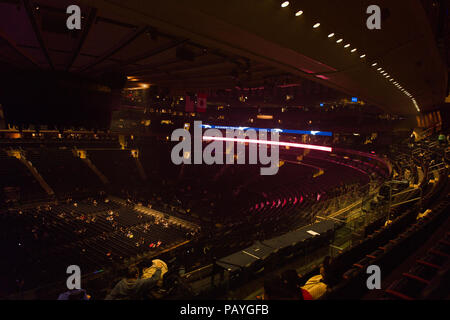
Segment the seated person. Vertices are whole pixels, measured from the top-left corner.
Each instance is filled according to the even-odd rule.
[[[331,259],[327,255],[324,260],[320,268],[320,274],[312,277],[308,280],[302,288],[308,292],[312,297],[313,301],[314,300],[320,299],[326,292],[329,286],[333,279],[332,272],[330,265]]]
[[[150,268],[144,269],[144,276],[146,277],[139,278],[139,269],[134,266],[128,268],[126,277],[116,284],[110,293],[106,296],[105,300],[139,300],[144,299],[150,290],[157,285],[160,280],[161,282],[163,275],[168,271],[167,266],[162,260],[152,260],[153,264]]]

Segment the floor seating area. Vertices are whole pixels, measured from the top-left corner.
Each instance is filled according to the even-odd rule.
[[[70,265],[79,265],[84,275],[109,268],[114,265],[128,263],[144,255],[155,254],[185,240],[189,232],[180,225],[176,225],[163,218],[157,218],[137,212],[131,207],[124,207],[106,199],[92,199],[73,201],[58,205],[48,205],[36,208],[8,211],[0,215],[1,241],[1,276],[2,288],[10,293],[20,290],[25,290],[60,281],[66,277],[64,271]],[[58,260],[53,260],[56,255]]]

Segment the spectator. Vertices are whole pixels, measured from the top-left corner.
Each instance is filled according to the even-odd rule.
[[[167,272],[167,266],[160,260],[154,260],[153,264],[151,268],[152,269],[151,276],[145,279],[139,278],[139,269],[134,266],[128,268],[126,277],[119,282],[106,297],[106,300],[140,300],[145,298],[150,289],[156,286],[159,280],[161,280],[164,273]],[[148,270],[146,274],[150,273]]]
[[[326,292],[329,286],[334,280],[333,273],[331,267],[331,259],[328,255],[324,260],[320,268],[320,274],[312,277],[306,282],[302,289],[307,291],[311,295],[313,300],[320,299]]]

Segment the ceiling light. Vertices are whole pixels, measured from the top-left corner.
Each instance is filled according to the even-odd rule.
[[[365,57],[367,55],[364,54],[360,56],[361,59]]]
[[[372,64],[373,67],[377,65],[376,61],[375,63]]]
[[[351,50],[352,53],[357,51],[357,49],[355,48]]]
[[[282,3],[281,6],[282,8],[283,6],[283,8],[288,6],[289,5],[289,1],[286,1]]]
[[[340,43],[344,40],[342,38],[340,39],[335,42]]]
[[[320,23],[316,23],[313,27],[314,28],[318,28],[320,25]]]
[[[381,66],[380,68],[376,69],[379,71],[382,70]]]
[[[303,12],[304,11],[300,10],[296,12],[295,16],[299,16],[303,14]]]
[[[328,36],[328,38],[330,38],[334,37],[335,34],[334,33],[330,33]]]
[[[349,44],[347,44],[343,47],[346,48],[347,48],[351,45]]]

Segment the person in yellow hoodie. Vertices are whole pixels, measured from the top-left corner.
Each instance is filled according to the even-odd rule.
[[[331,259],[328,255],[324,260],[320,267],[320,274],[314,276],[307,280],[307,282],[301,288],[309,293],[313,300],[319,299],[326,293],[329,288],[329,282],[332,282],[333,278],[333,274],[330,266],[331,262]]]
[[[126,276],[122,280],[117,283],[110,293],[106,296],[105,300],[144,300],[148,292],[162,281],[164,275],[168,270],[167,264],[161,260],[152,260],[152,266],[143,270],[143,274],[141,278],[140,276],[139,270],[135,265],[128,268]]]

